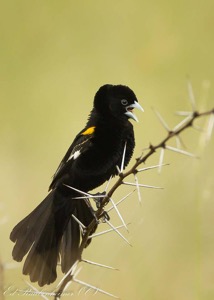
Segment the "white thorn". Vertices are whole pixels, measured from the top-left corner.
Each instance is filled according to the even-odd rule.
[[[177,148],[181,148],[181,143],[180,138],[177,134],[175,137],[176,141],[176,146]]]
[[[120,298],[116,296],[101,289],[97,287],[92,285],[80,280],[75,278],[76,279],[73,279],[74,282],[79,283],[79,284],[87,287],[96,291],[96,292],[100,292],[101,293],[109,296],[113,298],[119,299]]]
[[[173,128],[173,131],[177,131],[178,130],[186,123],[192,118],[192,114],[190,115],[185,118],[178,124]]]
[[[128,143],[125,142],[123,153],[121,165],[121,169],[120,167],[121,171],[122,173],[124,169],[125,156],[126,154],[126,144]]]
[[[168,163],[164,164],[160,164],[160,162],[158,165],[154,165],[154,166],[147,167],[140,169],[136,170],[139,172],[145,171],[153,169],[162,167],[163,166],[168,166],[169,164]],[[162,147],[161,149],[163,149]]]
[[[163,148],[161,148],[160,152],[159,165],[158,172],[160,175],[162,168],[163,164],[164,156],[165,149]]]
[[[114,270],[118,270],[119,269],[110,266],[94,262],[89,260],[83,259],[81,261],[86,263],[101,267]]]
[[[161,115],[157,110],[153,108],[153,110],[161,123],[165,129],[169,132],[170,130],[167,124]]]
[[[118,172],[118,175],[122,174],[121,173],[121,171],[118,165],[116,165],[116,168]]]
[[[163,187],[154,186],[142,184],[138,184],[139,187],[149,188],[154,189],[163,189]],[[127,182],[123,182],[123,184],[127,185],[136,186],[136,184],[134,183]]]
[[[133,191],[129,193],[121,199],[116,203],[114,204],[117,206],[132,194],[135,190],[135,188]],[[105,211],[107,212],[111,211],[111,210],[115,207],[111,206],[112,207],[108,208],[108,210]]]
[[[109,198],[109,199],[112,204],[120,219],[122,223],[128,232],[128,230],[127,225],[126,225],[122,216],[114,202],[112,198]]]
[[[81,196],[79,197],[73,197],[71,198],[76,200],[79,199],[88,199],[90,197],[88,196]]]
[[[181,149],[179,149],[169,146],[167,146],[166,144],[165,149],[169,149],[168,150],[176,152],[184,155],[196,158],[198,158],[198,156],[196,156],[196,155],[189,152],[185,151]]]
[[[104,191],[107,192],[109,185],[112,179],[112,176],[111,176],[108,181],[107,183]]]
[[[153,186],[151,185],[139,184],[140,187],[154,189],[165,189],[163,187]]]
[[[82,230],[84,230],[86,227],[76,216],[72,214],[73,219],[79,224]]]
[[[139,203],[142,204],[142,200],[140,190],[138,179],[135,173],[134,176],[134,177],[137,189]]]
[[[96,233],[95,233],[89,236],[88,235],[88,239],[89,239],[99,236],[103,235],[107,233],[113,232],[115,230],[113,229],[109,229],[104,231]],[[123,226],[125,225],[121,225],[114,228],[118,229],[125,227]]]
[[[214,114],[211,114],[211,115],[208,122],[207,133],[207,141],[209,141],[211,137],[214,126]]]
[[[60,285],[61,287],[61,285],[68,276],[74,276],[75,271],[79,262],[79,260],[77,260],[68,271],[63,277],[57,285],[56,287],[57,289]]]
[[[63,287],[63,292],[65,292],[71,284],[72,282],[73,281],[68,281],[64,288]],[[59,297],[58,299],[60,299]]]
[[[126,240],[126,243],[130,245],[131,246],[132,246],[126,238],[118,231],[116,227],[114,227],[106,218],[105,222],[119,235],[125,242]]]
[[[102,195],[96,195],[84,196],[76,197],[72,197],[72,199],[88,199],[89,197],[92,198],[105,198],[106,196],[106,194]]]
[[[191,104],[193,112],[194,110],[195,112],[196,107],[196,103],[195,98],[193,91],[192,85],[190,80],[188,79],[187,83],[188,87],[189,100]]]
[[[184,111],[178,111],[174,114],[181,116],[192,116],[192,112]]]
[[[75,280],[75,277],[79,274],[82,269],[82,266],[80,267],[76,270],[74,272],[73,277]]]
[[[183,147],[185,150],[187,148],[182,139],[180,135],[176,135],[176,136],[179,140],[180,145],[181,149]]]
[[[89,197],[91,198],[94,196],[90,194],[82,191],[71,186],[64,184],[63,185],[65,186],[80,193],[88,197],[87,198]]]

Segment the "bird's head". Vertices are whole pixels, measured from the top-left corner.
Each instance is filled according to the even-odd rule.
[[[138,102],[136,96],[132,90],[128,87],[123,85],[114,85],[106,84],[101,87],[97,92],[94,99],[94,107],[102,116],[113,117],[121,119],[128,119],[130,118],[138,122],[137,117],[133,113],[133,109],[135,108],[139,109],[143,112],[143,109]]]

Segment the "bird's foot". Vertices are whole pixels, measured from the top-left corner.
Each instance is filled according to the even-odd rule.
[[[102,218],[103,222],[106,222],[106,220],[109,221],[110,219],[110,218],[109,214],[105,211],[103,211]]]
[[[95,194],[92,194],[92,198],[95,202],[97,208],[99,209],[101,206],[103,198],[106,196],[106,192],[102,192],[102,193],[99,192]]]
[[[98,210],[101,206],[103,202],[103,200],[106,196],[107,195],[106,192],[102,192],[102,193],[99,192],[95,194],[91,194],[91,197],[94,201],[96,205],[96,206]],[[110,220],[110,217],[107,212],[103,210],[100,217],[98,218],[95,210],[91,207],[91,211],[97,223],[104,222],[105,222]]]

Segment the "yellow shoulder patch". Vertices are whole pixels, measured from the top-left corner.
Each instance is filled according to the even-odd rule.
[[[95,126],[93,126],[88,128],[81,134],[84,135],[89,135],[93,134],[95,130]]]

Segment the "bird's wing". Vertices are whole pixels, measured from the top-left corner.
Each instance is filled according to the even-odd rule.
[[[91,143],[91,139],[93,138],[95,130],[95,126],[91,126],[91,127],[84,128],[76,137],[66,153],[59,165],[53,177],[53,179],[49,188],[49,190],[55,188],[56,184],[67,172],[66,172],[68,167],[69,169],[71,165],[76,158],[90,147]]]

